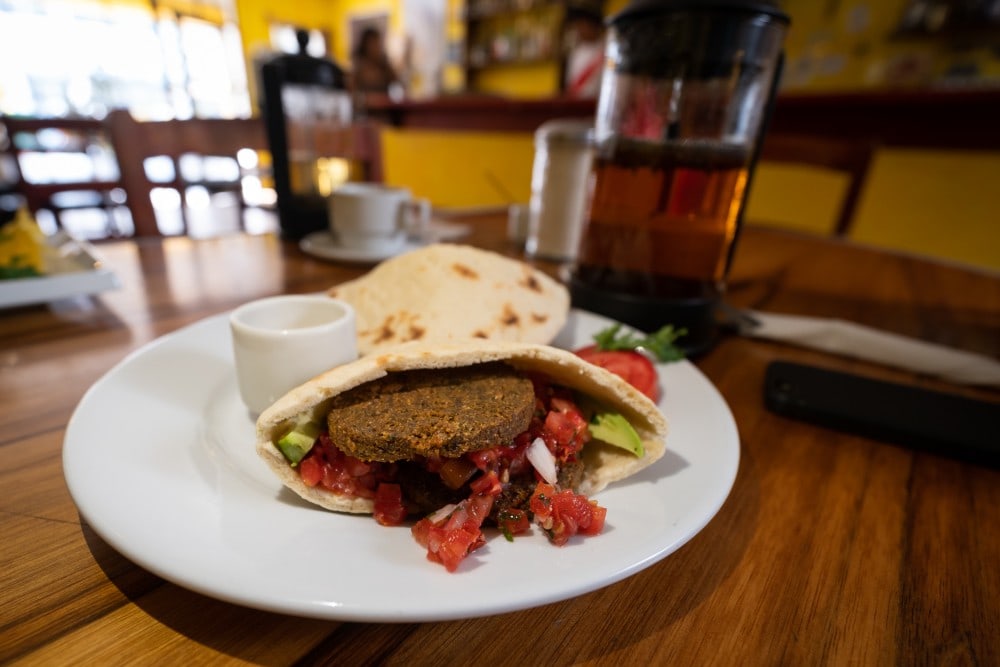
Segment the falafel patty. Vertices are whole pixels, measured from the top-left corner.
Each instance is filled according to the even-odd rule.
[[[527,430],[534,411],[535,399],[532,382],[504,363],[495,362],[454,369],[433,369],[395,372],[334,397],[327,419],[331,441],[342,451],[361,460],[389,462],[409,459],[417,455],[451,457],[497,445],[509,445],[517,435]]]

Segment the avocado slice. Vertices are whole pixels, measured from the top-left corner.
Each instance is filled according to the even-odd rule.
[[[298,426],[280,438],[277,443],[278,448],[290,463],[294,467],[307,455],[313,446],[320,432],[320,427],[313,422],[307,422]]]
[[[595,412],[589,424],[589,429],[592,437],[612,445],[626,450],[638,457],[644,456],[644,447],[638,434],[629,422],[620,414],[613,412]]]

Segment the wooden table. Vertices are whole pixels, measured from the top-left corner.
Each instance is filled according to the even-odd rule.
[[[204,241],[179,239],[110,243],[100,248],[122,279],[123,289],[89,300],[0,312],[0,555],[0,663],[66,664],[159,663],[494,664],[1000,664],[1000,473],[779,418],[763,409],[761,388],[765,365],[780,357],[939,386],[908,374],[766,342],[731,337],[697,363],[730,403],[741,432],[742,458],[735,486],[715,520],[679,551],[629,579],[572,600],[493,617],[441,623],[381,625],[299,619],[233,606],[167,583],[123,558],[81,521],[63,480],[60,453],[67,422],[82,392],[125,355],[164,333],[262,295],[318,290],[358,274],[360,269],[317,261],[274,238],[240,236]],[[732,280],[731,302],[776,311],[836,316],[1000,357],[1000,278],[833,242],[750,228],[742,239]],[[477,220],[473,242],[509,253],[499,219]]]

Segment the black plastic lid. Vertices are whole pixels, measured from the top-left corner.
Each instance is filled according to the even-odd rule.
[[[631,20],[653,14],[662,14],[675,12],[696,11],[729,11],[741,13],[764,14],[786,24],[790,22],[789,16],[783,12],[776,2],[765,0],[634,0],[617,14],[610,18],[609,23],[614,25],[624,20]]]
[[[718,335],[717,312],[721,297],[667,298],[648,297],[595,287],[580,280],[575,275],[570,277],[569,286],[573,307],[601,314],[646,332],[651,333],[668,324],[684,329],[688,332],[676,342],[688,356],[697,356],[706,352],[714,346]]]
[[[318,58],[301,52],[296,54],[284,54],[276,56],[264,64],[263,69],[271,76],[276,76],[282,84],[309,84],[334,89],[342,90],[346,89],[346,79],[342,69],[330,59]]]

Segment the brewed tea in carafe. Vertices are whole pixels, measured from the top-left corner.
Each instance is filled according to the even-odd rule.
[[[595,156],[591,175],[585,227],[570,283],[575,305],[605,314],[648,331],[668,323],[688,329],[688,336],[680,342],[692,352],[712,345],[715,309],[722,294],[759,141],[780,68],[781,47],[788,20],[774,5],[765,2],[677,1],[636,2],[612,19],[605,72],[595,122]]]

